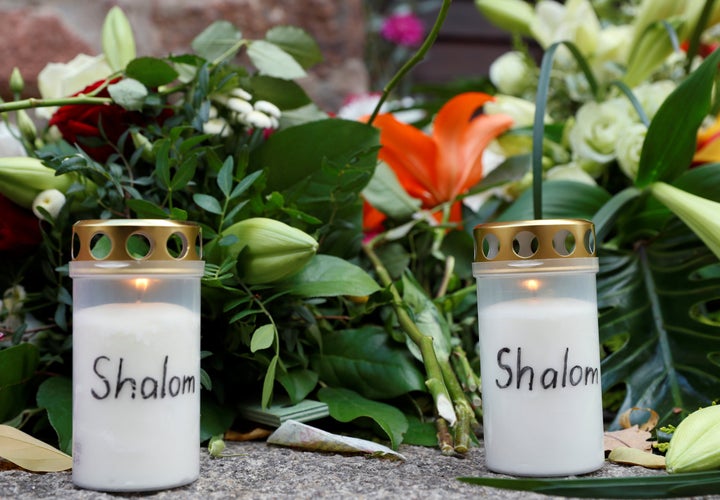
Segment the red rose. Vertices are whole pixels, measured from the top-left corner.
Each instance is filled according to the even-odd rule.
[[[0,194],[0,252],[7,252],[17,253],[38,245],[41,241],[41,236],[38,219],[29,211],[13,203],[4,196]]]
[[[105,162],[111,154],[117,152],[117,144],[122,135],[126,132],[131,125],[143,125],[153,120],[161,123],[170,114],[169,110],[156,118],[150,117],[139,111],[129,111],[116,104],[73,104],[60,107],[50,120],[48,124],[57,126],[65,140],[72,144],[78,144],[90,157],[99,162]],[[106,82],[102,80],[87,87],[75,95],[90,93]],[[109,93],[106,87],[96,94],[97,97],[109,97]],[[125,148],[132,148],[132,140],[125,140]],[[117,82],[120,78],[111,80],[111,84]]]

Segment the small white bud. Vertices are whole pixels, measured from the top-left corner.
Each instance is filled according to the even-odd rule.
[[[203,133],[213,135],[218,135],[222,137],[226,137],[230,135],[231,130],[228,124],[224,119],[220,118],[212,118],[203,124]]]
[[[248,92],[241,88],[238,87],[231,90],[230,93],[233,97],[236,97],[242,99],[246,101],[250,101],[252,99],[252,95]]]
[[[66,198],[63,193],[56,189],[50,189],[40,192],[34,199],[32,206],[32,211],[39,219],[44,220],[46,216],[37,209],[41,206],[53,219],[56,218],[65,204]]]
[[[227,100],[227,106],[232,110],[240,114],[245,114],[250,112],[253,110],[253,106],[248,101],[238,98],[233,97]]]
[[[273,123],[270,117],[264,113],[256,110],[253,110],[248,113],[244,114],[241,118],[243,122],[252,127],[256,128],[265,129],[272,128]]]
[[[254,105],[254,109],[255,109],[275,118],[280,118],[281,112],[279,108],[271,102],[263,100],[257,100]]]

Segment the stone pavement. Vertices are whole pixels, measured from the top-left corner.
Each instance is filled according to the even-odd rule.
[[[0,499],[82,499],[102,500],[115,498],[172,499],[313,499],[319,498],[388,499],[400,498],[429,500],[440,499],[484,498],[501,499],[519,498],[526,499],[547,499],[549,496],[481,487],[457,481],[457,477],[465,476],[494,475],[484,468],[483,448],[473,448],[466,458],[443,457],[438,449],[402,445],[399,450],[406,458],[405,462],[357,456],[302,451],[267,445],[263,442],[228,442],[225,453],[236,453],[240,456],[213,459],[204,449],[200,450],[202,458],[200,479],[191,485],[161,492],[129,494],[112,494],[78,489],[73,486],[70,472],[38,474],[7,467],[12,464],[0,462]],[[606,477],[652,475],[664,473],[637,467],[627,467],[606,463],[601,470],[585,477]]]

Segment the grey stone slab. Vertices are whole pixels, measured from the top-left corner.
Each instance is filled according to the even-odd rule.
[[[0,471],[0,499],[65,499],[102,500],[112,498],[176,499],[292,499],[341,498],[365,499],[398,498],[408,499],[497,498],[547,499],[549,496],[481,487],[457,481],[457,477],[465,476],[494,475],[485,468],[482,448],[473,448],[464,459],[444,456],[437,449],[402,445],[399,451],[407,458],[403,462],[357,456],[302,451],[267,445],[263,442],[228,443],[226,452],[240,455],[226,458],[211,458],[205,450],[201,450],[201,479],[187,486],[170,490],[148,493],[105,493],[79,489],[73,486],[70,472],[52,473],[32,473],[17,469]],[[602,469],[585,477],[613,477],[664,474],[639,467],[627,467],[606,463]]]

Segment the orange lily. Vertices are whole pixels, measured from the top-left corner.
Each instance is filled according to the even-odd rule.
[[[479,182],[483,177],[482,156],[484,150],[490,142],[512,126],[512,119],[504,115],[486,115],[479,112],[482,105],[494,99],[490,95],[478,92],[469,92],[455,96],[440,109],[435,118],[430,136],[413,126],[399,121],[391,114],[379,114],[373,124],[381,130],[379,158],[390,166],[409,195],[422,201],[422,208],[429,209],[454,200]],[[366,230],[376,228],[383,218],[375,208],[365,206],[364,223]],[[460,204],[454,203],[450,220],[460,221]]]
[[[699,131],[696,151],[693,160],[693,164],[710,163],[720,162],[720,116],[716,121],[707,127]]]

